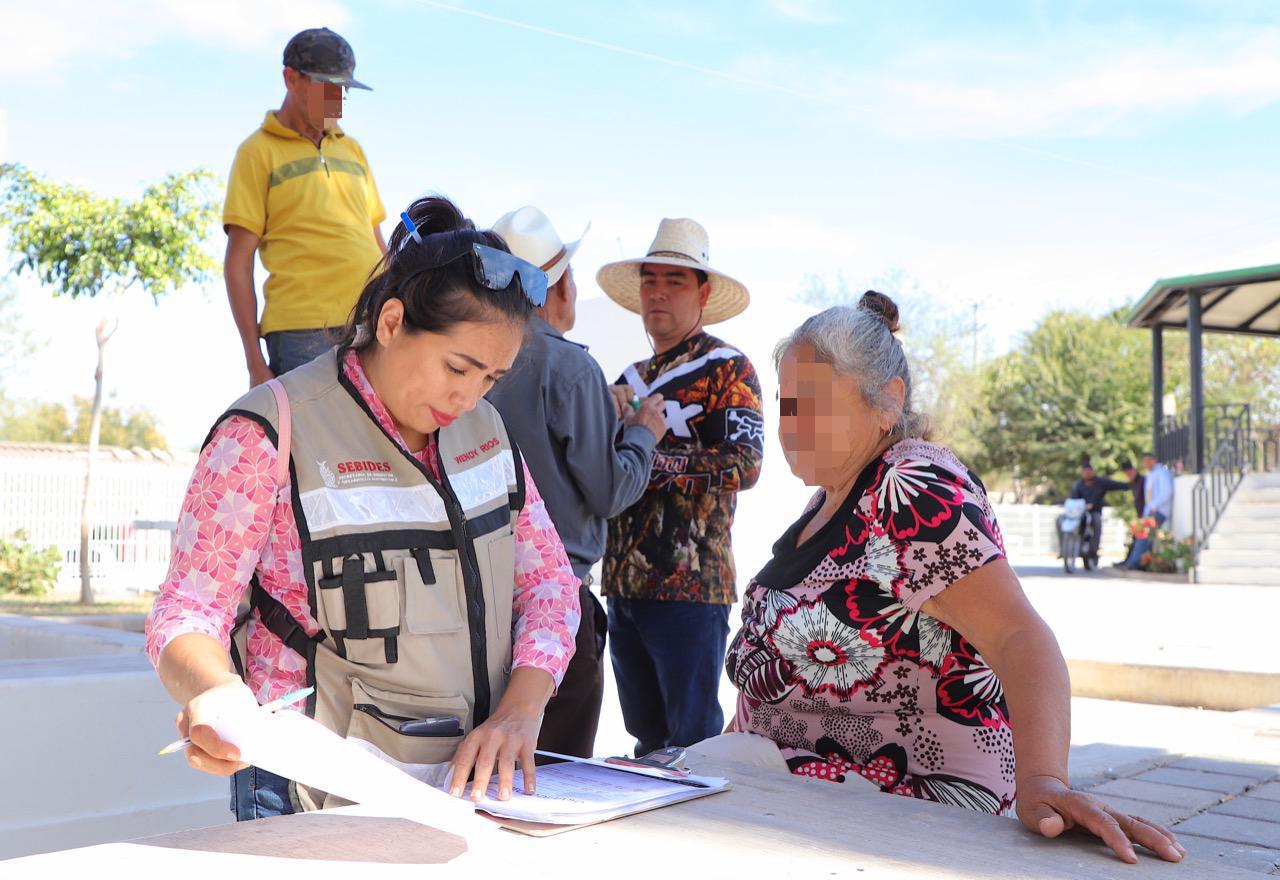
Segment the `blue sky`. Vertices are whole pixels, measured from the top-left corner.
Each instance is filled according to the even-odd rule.
[[[792,297],[808,274],[844,275],[855,285],[900,268],[932,293],[936,306],[966,314],[978,302],[985,351],[1004,351],[1048,309],[1070,305],[1097,312],[1136,298],[1158,277],[1280,261],[1280,226],[1274,156],[1280,127],[1280,10],[1270,3],[883,3],[771,0],[693,3],[374,0],[40,3],[0,1],[0,77],[0,157],[107,193],[130,194],[165,172],[202,165],[225,177],[235,147],[281,99],[280,52],[289,35],[302,27],[330,25],[353,42],[360,78],[375,88],[348,101],[344,126],[366,148],[391,215],[424,190],[445,191],[481,224],[527,202],[544,207],[568,239],[591,220],[593,228],[575,264],[583,297],[597,296],[593,272],[603,261],[642,252],[662,216],[695,216],[710,230],[713,261],[746,283],[756,298]],[[106,374],[117,405],[150,405],[175,443],[189,447],[244,384],[244,372],[220,281],[163,302],[54,303],[27,282],[16,283],[20,307],[41,347],[7,386],[15,394],[65,400],[92,387],[92,325],[105,309],[123,318]],[[628,322],[624,341],[643,354],[645,345]]]

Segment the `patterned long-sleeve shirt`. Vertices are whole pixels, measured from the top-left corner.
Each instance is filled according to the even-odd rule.
[[[736,599],[736,575],[730,537],[738,492],[753,486],[759,477],[764,443],[761,392],[755,370],[745,354],[704,332],[667,351],[629,367],[619,381],[641,397],[660,392],[664,397],[667,432],[657,446],[648,488],[637,503],[610,521],[603,567],[603,594],[614,597],[731,604]]]
[[[258,423],[235,415],[220,423],[201,452],[179,514],[169,571],[147,623],[146,651],[154,664],[167,644],[181,634],[203,632],[228,647],[236,610],[255,571],[264,590],[282,603],[311,636],[320,631],[308,605],[298,529],[287,489],[280,493],[276,481],[277,450]],[[578,578],[574,575],[541,496],[525,468],[526,500],[516,522],[513,666],[544,669],[559,684],[574,648],[579,617]],[[261,703],[305,686],[305,660],[253,619],[248,633],[247,684]],[[354,352],[348,352],[342,367],[387,433],[406,446],[386,409],[370,385]],[[414,457],[435,470],[434,438]]]

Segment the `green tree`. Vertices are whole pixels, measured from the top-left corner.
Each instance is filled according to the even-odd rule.
[[[217,214],[208,188],[214,177],[204,170],[169,175],[148,187],[134,200],[102,197],[72,185],[46,181],[19,164],[0,164],[0,223],[7,231],[9,249],[17,256],[15,271],[33,273],[56,295],[79,297],[119,297],[134,288],[141,288],[155,300],[189,282],[207,280],[217,264],[202,246]],[[88,452],[82,502],[80,561],[82,602],[93,602],[89,568],[93,466],[101,431],[104,353],[117,322],[102,320],[95,331],[98,356],[88,435]]]
[[[100,444],[128,448],[139,447],[145,449],[168,449],[167,442],[158,429],[155,416],[144,408],[135,408],[127,412],[115,407],[102,408],[101,419]],[[70,433],[71,443],[87,443],[92,419],[92,401],[88,398],[74,397],[76,413],[74,431]]]
[[[63,443],[70,442],[72,429],[66,408],[58,403],[46,402],[26,405],[4,415],[0,422],[0,439],[13,442],[44,443]]]
[[[1099,318],[1077,312],[1058,311],[1047,315],[1017,348],[995,361],[983,379],[979,432],[984,439],[976,465],[990,474],[1010,477],[1019,496],[1043,492],[1057,498],[1064,496],[1076,478],[1082,458],[1089,457],[1101,474],[1114,473],[1123,458],[1133,459],[1151,444],[1150,338],[1123,326],[1121,312]]]

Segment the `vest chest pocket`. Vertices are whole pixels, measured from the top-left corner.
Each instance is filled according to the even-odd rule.
[[[353,662],[365,664],[387,664],[396,662],[396,639],[400,632],[401,608],[401,592],[397,571],[387,568],[374,553],[354,553],[342,558],[333,558],[326,567],[328,572],[316,580],[323,619],[319,622],[334,638],[340,654]]]
[[[396,560],[395,566],[404,588],[404,627],[408,634],[423,635],[458,632],[464,628],[461,593],[462,579],[456,555],[448,552],[419,549],[412,555]]]

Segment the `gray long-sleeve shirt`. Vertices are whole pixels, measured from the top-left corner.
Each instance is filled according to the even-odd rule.
[[[649,429],[638,425],[627,426],[619,435],[619,423],[603,372],[584,347],[565,339],[543,319],[534,317],[527,342],[512,369],[486,396],[502,416],[509,434],[519,447],[576,574],[584,578],[592,565],[604,556],[607,521],[636,502],[647,488],[657,440]]]

